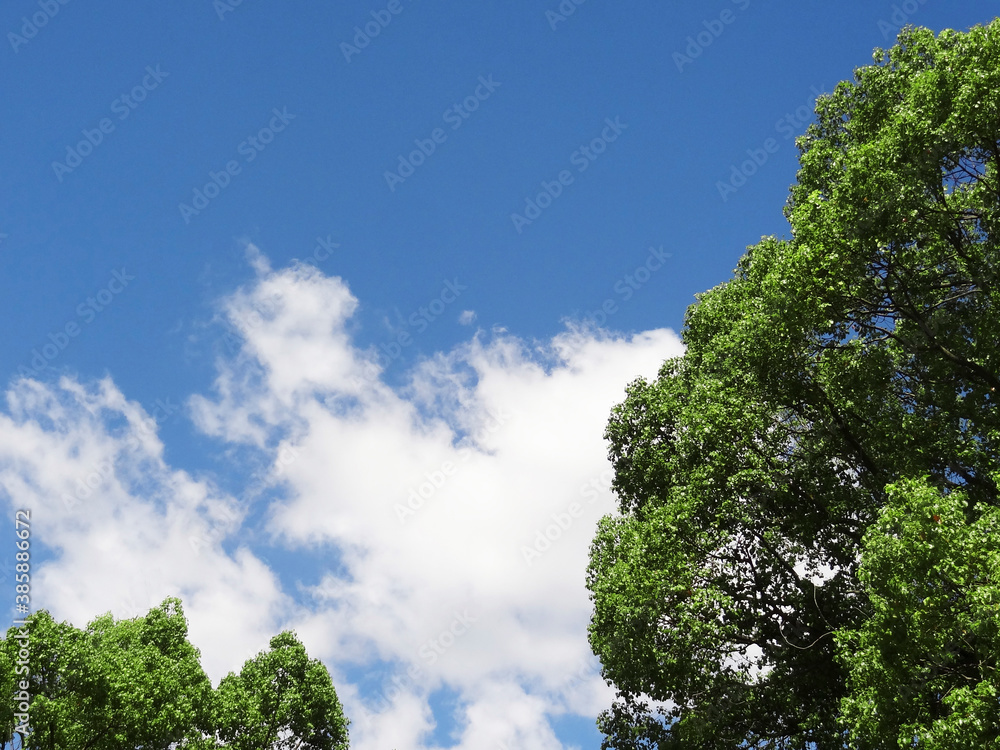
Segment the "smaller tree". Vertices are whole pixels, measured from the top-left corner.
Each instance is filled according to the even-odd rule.
[[[285,632],[271,639],[271,649],[246,662],[239,675],[229,674],[215,692],[200,664],[200,653],[187,639],[187,622],[179,599],[169,598],[142,618],[116,621],[109,613],[95,619],[82,631],[65,622],[57,623],[45,609],[31,614],[24,627],[29,637],[29,682],[31,733],[25,740],[24,750],[299,750],[346,750],[348,746],[347,722],[325,666],[309,657],[293,633]],[[0,690],[5,697],[0,708],[0,745],[14,741],[13,697],[16,692],[13,667],[21,641],[13,636],[25,631],[12,627],[0,645]]]
[[[319,660],[309,659],[303,646],[292,632],[286,631],[270,639],[270,649],[247,661],[238,675],[231,673],[221,681],[217,693],[217,721],[219,736],[225,747],[238,750],[345,750],[348,746],[348,720],[344,715],[327,669]]]
[[[29,637],[29,686],[32,734],[25,740],[25,748],[53,750],[164,750],[200,739],[208,725],[212,695],[211,684],[199,664],[199,653],[187,640],[187,625],[179,599],[168,599],[141,619],[115,621],[109,613],[93,620],[83,632],[66,623],[56,623],[46,610],[33,613],[24,625]],[[21,642],[13,637],[19,630],[11,627],[3,644],[6,661],[12,661]],[[12,739],[11,732],[5,729],[5,739]]]

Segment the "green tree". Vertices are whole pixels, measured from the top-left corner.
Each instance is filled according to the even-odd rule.
[[[816,102],[816,121],[799,140],[800,169],[785,211],[793,232],[790,239],[764,238],[746,251],[731,280],[699,296],[685,317],[685,356],[665,362],[655,382],[635,381],[611,416],[606,433],[621,512],[602,520],[592,546],[588,582],[594,604],[590,641],[619,697],[599,721],[607,748],[856,748],[998,746],[996,510],[1000,475],[998,224],[1000,213],[1000,20],[964,33],[905,28],[894,46]]]
[[[15,665],[5,649],[0,649],[0,696],[13,696],[16,692],[17,677],[15,673]],[[0,743],[6,738],[12,738],[16,726],[14,700],[7,700],[0,707]]]
[[[24,747],[51,750],[131,750],[139,747],[164,750],[198,740],[209,727],[212,687],[201,668],[198,651],[187,641],[187,626],[179,600],[169,599],[142,618],[115,622],[110,614],[96,618],[83,632],[66,623],[56,623],[45,610],[30,615],[24,629],[28,632],[32,732]],[[7,659],[11,661],[21,642],[14,637],[18,629],[9,629],[4,645]]]
[[[11,628],[0,646],[0,678],[6,698],[0,716],[1,742],[13,741],[13,665],[22,642],[14,636],[26,631],[29,639],[30,734],[25,741],[26,750],[215,750],[347,750],[347,724],[326,668],[311,659],[292,633],[282,633],[271,640],[272,650],[248,661],[239,675],[227,675],[216,692],[202,669],[198,650],[187,641],[187,623],[179,599],[169,598],[142,618],[115,621],[109,613],[95,619],[82,631],[67,623],[56,623],[46,610],[32,613],[23,629]]]
[[[284,632],[271,639],[269,649],[246,662],[238,675],[232,673],[223,679],[218,689],[218,728],[225,747],[235,750],[345,750],[348,746],[348,722],[343,713],[327,670],[318,660],[310,660],[303,646],[292,632]]]

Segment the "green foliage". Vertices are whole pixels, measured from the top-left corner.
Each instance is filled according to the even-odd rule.
[[[871,616],[856,628],[838,633],[842,657],[849,670],[849,692],[842,707],[859,738],[876,747],[881,739],[898,736],[899,746],[908,746],[918,737],[921,748],[989,747],[1000,726],[1000,677],[995,670],[1000,645],[1000,509],[993,507],[971,516],[964,491],[943,494],[923,481],[906,480],[889,487],[889,501],[864,537],[859,577],[871,604]]]
[[[198,652],[186,641],[187,625],[178,600],[169,599],[140,619],[116,621],[109,615],[98,617],[82,632],[65,623],[56,623],[45,610],[28,617],[31,720],[32,731],[25,748],[58,748],[62,750],[120,750],[136,748],[164,748],[202,737],[197,725],[204,723],[206,707],[211,698],[211,685],[200,667]],[[21,643],[13,637],[18,629],[9,629],[4,645],[10,660]]]
[[[666,362],[654,382],[634,381],[606,428],[621,514],[603,519],[593,543],[587,581],[595,604],[589,639],[620,699],[600,720],[606,748],[776,748],[991,747],[998,743],[996,609],[992,610],[1000,465],[998,226],[1000,211],[1000,20],[963,34],[907,28],[894,47],[817,102],[817,120],[799,140],[801,168],[786,209],[793,239],[764,238],[741,259],[733,279],[699,296],[684,322],[685,356]],[[931,551],[910,543],[921,534],[940,540]]]
[[[0,718],[1,739],[10,742],[14,728],[13,699],[15,688],[13,666],[21,642],[13,636],[26,630],[29,638],[30,721],[32,732],[25,741],[25,750],[214,750],[218,748],[252,750],[347,750],[347,724],[326,668],[308,657],[293,633],[282,633],[271,640],[271,650],[247,662],[239,675],[229,674],[215,692],[200,665],[200,654],[187,639],[187,624],[179,599],[169,598],[142,618],[115,621],[109,613],[95,619],[82,632],[67,623],[56,623],[44,609],[31,615],[23,629],[11,628],[0,645],[0,677],[6,697]]]
[[[15,694],[16,677],[14,663],[5,649],[0,649],[0,696],[11,696]],[[12,737],[16,724],[14,714],[14,702],[6,701],[4,705],[0,705],[0,740]]]
[[[222,680],[218,690],[219,735],[227,747],[237,750],[255,750],[260,747],[280,750],[347,750],[347,720],[343,714],[328,672],[319,661],[308,659],[304,648],[292,633],[284,632],[271,639],[269,650],[246,662],[239,675],[231,674]]]

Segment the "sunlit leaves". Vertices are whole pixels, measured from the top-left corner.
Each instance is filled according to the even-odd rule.
[[[66,623],[56,623],[43,609],[28,618],[31,711],[32,734],[27,741],[26,748],[57,748],[68,750],[130,750],[137,747],[166,749],[175,743],[198,739],[212,688],[200,665],[198,653],[186,639],[187,625],[178,600],[169,599],[140,619],[116,621],[109,615],[98,617],[83,632]],[[3,644],[9,655],[18,646],[13,627]]]
[[[844,713],[859,741],[877,744],[880,739],[898,735],[900,742],[920,736],[922,748],[988,747],[1000,726],[1000,674],[996,673],[1000,644],[1000,508],[971,508],[963,491],[943,494],[922,480],[901,481],[889,487],[889,501],[865,536],[859,579],[871,602],[871,616],[857,627],[839,632],[840,658],[848,669],[850,691],[843,701]]]
[[[246,662],[239,674],[231,674],[222,680],[218,690],[217,718],[220,738],[232,750],[347,750],[347,723],[326,669],[319,661],[309,659],[303,646],[291,632],[284,632],[271,639],[269,650]]]
[[[293,633],[283,632],[271,640],[271,649],[248,661],[240,673],[228,675],[215,692],[200,665],[200,654],[187,639],[187,623],[179,600],[170,598],[142,618],[115,620],[109,613],[94,619],[82,632],[67,623],[56,623],[44,609],[29,616],[26,627],[29,636],[30,734],[25,743],[26,750],[238,750],[347,750],[347,722],[325,666],[309,657]],[[13,705],[12,669],[8,670],[20,645],[13,627],[0,644],[0,679],[4,679],[4,711]],[[11,741],[12,713],[0,713],[1,740]]]

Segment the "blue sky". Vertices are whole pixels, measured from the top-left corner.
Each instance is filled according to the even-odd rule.
[[[726,280],[747,245],[788,228],[780,212],[797,169],[794,136],[805,130],[814,100],[891,42],[902,23],[961,29],[992,20],[995,3],[714,1],[709,3],[497,2],[435,4],[405,0],[295,5],[255,0],[108,3],[76,0],[15,0],[0,10],[0,89],[5,115],[0,150],[0,368],[8,398],[0,410],[0,497],[8,510],[34,509],[33,603],[81,626],[103,611],[134,617],[173,593],[183,596],[196,643],[214,680],[253,656],[279,628],[293,627],[332,670],[359,748],[597,748],[593,719],[611,700],[587,657],[586,551],[597,518],[613,510],[601,432],[625,385],[681,351],[675,335],[694,294]]]

